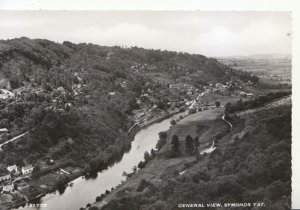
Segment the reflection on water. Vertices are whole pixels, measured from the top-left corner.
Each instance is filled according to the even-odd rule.
[[[99,196],[107,190],[110,190],[120,184],[121,182],[126,180],[126,177],[122,176],[123,172],[129,173],[133,173],[133,167],[138,165],[139,162],[144,159],[144,154],[147,150],[149,153],[151,149],[155,147],[158,140],[158,136],[159,132],[167,130],[170,126],[170,120],[185,114],[181,113],[167,119],[166,119],[158,123],[153,124],[141,130],[135,135],[134,140],[131,144],[131,148],[130,151],[124,154],[120,155],[120,162],[114,164],[98,173],[92,174],[84,178],[80,177],[72,181],[73,185],[72,187],[69,186],[59,190],[58,193],[50,193],[41,198],[38,201],[30,203],[39,203],[47,205],[47,210],[58,210],[73,209],[75,210],[85,206],[89,203],[94,203],[97,196]],[[26,206],[18,209],[27,210],[39,209]]]

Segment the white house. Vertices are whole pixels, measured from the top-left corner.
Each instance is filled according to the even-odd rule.
[[[23,175],[28,174],[29,174],[33,171],[34,167],[32,165],[29,165],[22,167],[21,172],[22,170],[22,174],[25,174]]]
[[[4,174],[0,175],[0,182],[3,181],[10,180],[11,179],[11,175],[8,173],[9,174]]]
[[[10,192],[14,190],[14,183],[13,183],[3,186],[2,192]]]
[[[14,97],[14,93],[12,93],[12,92],[5,89],[0,89],[0,98],[2,99],[13,98]]]
[[[0,128],[0,133],[7,133],[8,131],[8,129],[6,128]]]
[[[13,166],[8,166],[7,169],[9,172],[14,174],[17,175],[19,174],[19,171],[16,165],[11,165]]]
[[[115,96],[116,94],[116,92],[109,92],[108,94],[112,96]]]

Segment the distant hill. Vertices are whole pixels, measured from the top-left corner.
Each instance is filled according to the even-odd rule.
[[[126,141],[127,130],[133,124],[132,115],[133,110],[139,108],[136,99],[143,93],[152,91],[151,101],[147,103],[151,106],[158,103],[160,109],[165,109],[168,98],[176,94],[177,98],[184,97],[177,93],[170,93],[167,85],[170,83],[183,82],[202,88],[210,83],[241,82],[257,82],[258,78],[246,72],[238,71],[220,63],[216,59],[208,58],[202,55],[195,55],[168,51],[148,50],[136,47],[129,48],[113,47],[107,47],[84,43],[76,44],[66,41],[61,44],[43,39],[31,39],[23,38],[0,41],[0,76],[2,88],[7,88],[6,81],[18,98],[1,101],[0,126],[8,128],[10,132],[8,138],[35,128],[24,140],[16,144],[6,146],[0,156],[2,162],[11,164],[29,162],[33,163],[40,158],[49,157],[58,160],[67,158],[76,161],[76,165],[84,166],[89,162],[89,167],[96,168],[100,164],[105,163],[130,146],[130,141]]]
[[[217,60],[200,55],[167,51],[153,50],[146,50],[142,48],[135,47],[131,48],[109,47],[105,47],[91,44],[76,44],[66,41],[62,44],[40,39],[33,40],[25,38],[0,41],[0,46],[1,72],[4,72],[5,76],[9,78],[15,87],[20,87],[25,80],[32,79],[37,74],[53,72],[54,68],[64,68],[63,72],[76,72],[89,69],[97,69],[103,72],[102,76],[105,74],[132,73],[133,69],[138,67],[142,64],[149,65],[143,69],[151,73],[158,72],[165,74],[172,77],[185,77],[188,73],[190,78],[195,76],[206,82],[215,81],[222,82],[230,80],[234,76],[243,80],[256,80],[245,72],[235,71],[230,68],[219,63]],[[34,78],[35,82],[40,82],[38,78]]]

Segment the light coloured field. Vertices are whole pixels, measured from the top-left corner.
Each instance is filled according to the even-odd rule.
[[[213,109],[195,113],[184,118],[175,125],[171,126],[168,132],[168,136],[166,144],[163,146],[159,152],[161,154],[167,152],[171,147],[171,140],[173,135],[177,135],[179,139],[181,151],[185,151],[185,140],[187,135],[190,135],[193,139],[197,136],[199,137],[199,141],[201,146],[207,146],[211,144],[215,136],[221,132],[222,130],[227,128],[226,124],[222,121],[221,117],[224,111],[225,110],[221,109]]]
[[[223,113],[223,110],[221,109],[210,109],[212,110],[201,111],[203,112],[198,112],[194,114],[188,116],[184,118],[180,121],[178,122],[177,127],[188,124],[192,122],[198,121],[209,120],[213,120],[217,118],[217,117]]]
[[[244,57],[239,57],[217,58],[223,64],[231,66],[233,69],[242,70],[254,73],[260,77],[261,81],[270,82],[275,81],[285,83],[291,83],[291,69],[292,67],[291,62],[291,58],[288,56],[281,56],[277,57],[271,56],[265,56],[261,57],[257,56],[246,56]]]

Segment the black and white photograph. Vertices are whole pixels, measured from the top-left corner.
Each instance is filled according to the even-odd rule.
[[[158,10],[103,10],[99,7],[91,10],[79,9],[28,9],[16,6],[16,10],[9,9],[13,2],[22,4],[18,0],[0,2],[0,210],[16,209],[25,210],[172,210],[180,209],[228,210],[291,210],[292,205],[292,107],[293,13],[287,10]]]

